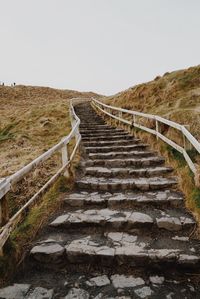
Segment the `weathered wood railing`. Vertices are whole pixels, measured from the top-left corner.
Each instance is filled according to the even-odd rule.
[[[183,155],[192,172],[193,172],[196,178],[199,174],[198,173],[197,167],[188,154],[186,148],[186,140],[190,143],[199,154],[200,152],[200,144],[197,140],[184,126],[156,115],[149,114],[120,108],[105,104],[93,98],[92,101],[92,105],[103,114],[104,114],[122,123],[145,131],[155,135],[162,140],[174,148]],[[161,124],[167,125],[169,127],[180,131],[183,136],[184,143],[183,147],[178,144],[162,134],[160,131]],[[146,123],[143,121],[141,119],[149,120],[154,122],[153,127],[150,128],[144,125]]]
[[[71,123],[72,129],[68,136],[64,137],[60,142],[51,148],[40,156],[24,167],[12,175],[6,178],[0,179],[0,252],[2,252],[2,248],[9,237],[11,232],[16,226],[20,220],[24,211],[33,204],[40,195],[52,185],[59,176],[63,173],[66,175],[69,175],[69,169],[73,158],[76,152],[78,147],[81,140],[81,136],[79,130],[80,120],[75,113],[72,101],[79,101],[83,100],[78,98],[70,100],[70,107],[69,105]],[[38,192],[27,201],[25,205],[18,210],[11,218],[9,218],[7,196],[8,192],[13,189],[11,188],[18,183],[40,164],[50,158],[54,154],[59,151],[61,151],[62,159],[62,167],[58,170],[56,174],[52,176]],[[69,143],[75,136],[75,143],[71,155],[69,155]]]

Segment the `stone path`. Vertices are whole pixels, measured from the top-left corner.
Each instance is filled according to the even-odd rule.
[[[77,105],[76,111],[81,119],[82,151],[81,172],[77,174],[74,191],[64,197],[65,207],[61,214],[54,218],[40,234],[24,263],[24,265],[16,275],[12,285],[0,290],[0,298],[48,299],[53,298],[97,298],[164,298],[168,299],[179,298],[200,298],[199,272],[200,266],[200,241],[189,238],[195,227],[196,223],[193,217],[184,207],[184,195],[177,190],[177,179],[173,174],[173,169],[165,165],[165,160],[140,140],[133,137],[123,130],[110,127],[94,112],[88,103]]]

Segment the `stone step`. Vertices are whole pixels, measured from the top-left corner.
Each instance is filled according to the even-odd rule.
[[[103,141],[88,141],[82,140],[83,145],[87,147],[89,146],[90,147],[97,147],[101,146],[102,147],[113,146],[132,145],[136,144],[140,142],[140,140],[135,138],[134,139],[132,138],[131,140],[127,139],[128,140],[119,140]]]
[[[105,138],[109,136],[117,136],[121,137],[125,136],[129,136],[127,132],[110,131],[108,131],[100,132],[96,131],[95,133],[81,133],[82,138],[96,138],[100,137],[102,138],[106,137]]]
[[[97,133],[101,134],[102,133],[109,133],[116,132],[121,133],[125,131],[121,129],[117,129],[110,127],[108,127],[104,129],[99,128],[101,129],[95,129],[97,128],[91,129],[93,128],[87,129],[80,129],[80,133],[83,134],[91,134],[95,133],[93,134]]]
[[[85,170],[85,174],[90,176],[111,178],[118,177],[123,177],[121,178],[128,177],[146,177],[161,176],[172,172],[174,168],[168,167],[161,167],[157,166],[159,167],[155,167],[135,168],[116,168],[96,167],[87,167]]]
[[[30,253],[32,260],[39,263],[40,266],[55,267],[54,264],[61,265],[62,269],[65,265],[69,265],[69,263],[79,265],[94,265],[107,268],[115,265],[115,269],[121,269],[125,266],[128,266],[129,270],[139,267],[147,269],[150,267],[151,269],[160,269],[163,273],[163,269],[165,269],[165,273],[174,269],[177,271],[183,267],[189,269],[199,269],[200,265],[200,258],[199,251],[200,245],[199,241],[194,240],[190,241],[186,238],[181,238],[178,236],[174,235],[174,237],[162,237],[156,238],[149,236],[142,236],[139,234],[130,234],[123,232],[105,232],[104,234],[82,235],[82,237],[76,235],[70,234],[70,238],[62,239],[60,235],[58,240],[56,240],[56,235],[50,239],[41,241],[33,247]]]
[[[125,135],[121,136],[122,135],[109,136],[105,135],[107,136],[90,137],[82,137],[82,140],[85,141],[108,141],[106,140],[111,141],[121,141],[132,140],[133,138],[133,137],[129,135]]]
[[[66,204],[75,207],[92,206],[90,205],[104,207],[126,207],[126,206],[130,207],[134,207],[149,206],[158,208],[159,207],[165,208],[169,206],[174,207],[179,207],[183,206],[183,194],[180,192],[174,192],[170,190],[163,190],[165,191],[143,192],[128,192],[120,193],[118,192],[113,194],[108,192],[103,193],[93,192],[88,192],[84,191],[73,193],[68,194],[64,200]]]
[[[92,128],[97,130],[98,129],[110,129],[113,128],[108,125],[104,123],[105,124],[99,124],[95,123],[91,124],[85,124],[81,123],[80,125],[80,129],[90,129]]]
[[[26,284],[22,283],[24,284],[14,284],[10,286],[0,289],[0,298],[3,299],[53,299],[54,290],[51,288],[52,289],[48,289],[41,287],[30,286],[32,285],[30,284]]]
[[[30,273],[26,273],[26,285],[22,282],[0,289],[0,298],[7,299],[52,299],[50,298],[59,299],[106,299],[110,298],[114,299],[149,298],[161,298],[165,299],[184,298],[189,298],[194,299],[200,297],[200,288],[197,282],[193,281],[193,277],[188,275],[185,280],[182,276],[178,276],[173,273],[169,275],[162,274],[157,271],[144,274],[141,270],[134,273],[130,273],[122,274],[115,271],[111,273],[96,271],[88,271],[86,266],[86,270],[78,273],[74,271],[59,273],[59,279],[55,276],[55,271],[50,271],[47,269],[40,271],[36,277]],[[46,289],[46,284],[50,285],[51,289]],[[55,284],[52,286],[52,281]]]
[[[130,209],[123,209],[123,212],[119,209],[111,209],[107,208],[105,209],[97,209],[83,210],[83,209],[70,212],[57,217],[50,225],[52,227],[61,228],[65,228],[80,229],[84,227],[98,227],[103,228],[104,232],[108,230],[115,231],[124,231],[129,232],[135,228],[140,229],[160,230],[161,229],[168,231],[173,232],[177,231],[190,230],[194,229],[195,223],[194,219],[184,211],[175,209],[173,210],[153,210],[149,208],[143,209],[141,212],[141,209],[134,209],[134,211]]]
[[[89,153],[96,153],[100,152],[103,153],[114,152],[118,152],[125,151],[125,152],[129,150],[143,150],[147,148],[148,146],[147,144],[137,143],[139,144],[116,146],[98,147],[85,147],[86,152]]]
[[[118,130],[122,130],[120,129],[116,129],[110,126],[105,124],[103,125],[89,126],[84,125],[80,124],[80,132],[84,131],[85,132],[89,131],[90,132],[95,132],[99,131],[102,132],[109,131]]]
[[[142,151],[132,150],[134,151],[129,151],[115,152],[111,152],[113,151],[106,153],[89,153],[89,159],[95,160],[96,159],[108,159],[121,158],[125,158],[130,157],[128,158],[135,157],[148,157],[155,156],[156,153],[153,151],[149,151],[145,150],[145,151],[140,150]]]
[[[146,178],[142,177],[138,178],[128,178],[124,179],[114,178],[107,178],[101,177],[97,178],[95,177],[85,176],[85,177],[81,179],[76,181],[75,184],[76,185],[78,189],[99,191],[103,191],[114,192],[124,190],[142,190],[144,191],[164,189],[176,186],[177,182],[177,178],[168,178],[160,177]]]
[[[95,167],[99,166],[104,167],[111,168],[131,166],[138,167],[159,166],[164,164],[165,160],[163,157],[159,157],[155,156],[157,157],[151,157],[135,158],[127,159],[129,158],[119,159],[108,159],[102,160],[104,159],[92,160],[87,160],[85,164],[86,167],[90,167],[95,166]]]

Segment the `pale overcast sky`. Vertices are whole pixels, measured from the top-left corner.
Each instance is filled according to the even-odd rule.
[[[86,91],[90,90],[109,95],[117,92],[139,83],[153,79],[157,75],[161,75],[165,72],[200,64],[200,0],[0,0],[0,80],[7,83],[16,82],[20,84],[49,86],[53,87]]]

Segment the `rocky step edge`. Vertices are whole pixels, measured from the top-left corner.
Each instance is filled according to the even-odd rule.
[[[54,273],[50,275],[50,279],[52,279],[54,289],[46,289],[43,287],[36,287],[29,285],[31,284],[18,283],[0,290],[0,298],[7,299],[13,298],[17,299],[21,298],[30,299],[48,299],[57,298],[70,299],[74,298],[85,299],[109,299],[107,298],[124,299],[139,298],[167,298],[165,299],[176,298],[199,298],[200,294],[200,290],[198,284],[193,282],[190,278],[184,279],[181,277],[171,275],[170,277],[157,273],[149,273],[144,276],[142,272],[134,275],[113,273],[109,274],[102,274],[101,272],[84,274],[80,272],[79,274],[75,273],[59,276],[59,282],[52,277]],[[39,274],[37,279],[41,281],[40,285],[44,284],[45,288],[47,284],[43,282],[46,272]]]
[[[104,136],[99,136],[95,137],[97,136],[87,137],[82,137],[82,141],[108,141],[106,140],[111,141],[120,141],[129,140],[129,141],[133,139],[133,136],[127,135],[129,134],[125,134],[123,135],[118,135],[106,136],[108,135]]]
[[[102,177],[109,178],[117,178],[122,177],[120,178],[135,177],[145,177],[162,176],[173,172],[173,168],[169,167],[160,166],[156,166],[154,167],[137,168],[123,167],[114,168],[100,167],[89,167],[85,168],[84,172],[86,176]]]
[[[167,189],[165,188],[175,187],[177,183],[177,179],[175,178],[156,177],[148,178],[142,177],[144,178],[127,178],[123,179],[117,178],[110,178],[85,176],[85,177],[75,182],[75,186],[80,190],[85,190],[104,191],[113,192],[125,190],[140,190],[145,191],[158,190]]]
[[[114,193],[106,192],[90,192],[73,190],[75,191],[67,195],[64,199],[65,204],[70,206],[75,207],[93,206],[106,208],[109,207],[118,207],[122,208],[127,207],[146,207],[148,206],[160,208],[160,207],[164,208],[169,207],[183,207],[184,203],[184,195],[180,192],[169,190],[158,191],[146,192],[124,192],[122,193],[118,192]]]
[[[70,264],[74,264],[78,266],[83,264],[88,265],[88,264],[105,268],[123,269],[135,270],[135,267],[160,270],[164,272],[171,271],[177,271],[182,268],[199,271],[200,261],[199,251],[200,245],[198,240],[188,240],[188,238],[174,235],[172,238],[162,237],[157,238],[146,235],[129,234],[124,232],[106,232],[103,234],[86,234],[81,236],[71,233],[68,235],[64,234],[63,240],[60,234],[47,239],[39,241],[32,249],[30,253],[31,262],[36,262],[38,266],[51,268],[56,265],[59,267],[66,267]]]
[[[86,147],[97,147],[102,146],[100,147],[114,146],[131,145],[136,144],[141,142],[140,139],[132,138],[133,139],[117,140],[111,140],[103,141],[99,140],[93,141],[88,141],[82,140],[82,144]]]
[[[107,208],[103,209],[94,208],[90,209],[81,209],[67,212],[57,217],[50,225],[51,227],[58,228],[64,228],[81,229],[87,227],[98,227],[104,230],[110,230],[114,231],[117,230],[123,231],[130,232],[134,229],[148,229],[157,231],[161,229],[163,230],[163,234],[166,231],[178,232],[187,231],[191,232],[194,228],[196,223],[193,217],[183,209],[167,209],[163,210],[159,209],[153,209],[150,207],[146,208],[124,209],[123,210],[115,208],[116,209],[111,209]]]
[[[120,159],[126,158],[130,158],[134,157],[138,158],[149,157],[153,157],[158,154],[154,151],[146,150],[129,150],[131,151],[113,152],[111,151],[107,153],[89,153],[88,155],[89,159],[95,160],[102,159],[109,159],[122,158]]]
[[[148,146],[147,144],[139,143],[141,144],[137,143],[139,144],[124,145],[120,146],[121,145],[116,146],[112,146],[98,147],[85,147],[85,151],[88,153],[99,153],[117,152],[125,151],[125,152],[130,150],[143,150],[148,148]]]
[[[83,133],[81,130],[81,134],[84,139],[85,138],[101,137],[112,136],[122,136],[120,137],[125,136],[129,136],[127,132],[116,130],[108,131],[100,132],[96,130],[97,131],[89,133],[87,132]]]
[[[80,129],[80,133],[83,134],[100,134],[115,133],[122,133],[126,132],[122,129],[119,129],[111,127],[106,127],[108,128],[102,129],[101,128],[97,130],[95,127],[95,129],[91,128],[89,129]]]
[[[90,159],[85,161],[84,163],[85,167],[99,166],[104,167],[114,168],[119,167],[127,167],[125,166],[132,167],[130,166],[139,167],[159,166],[160,166],[164,164],[165,163],[165,159],[163,157],[159,157],[156,156],[154,157],[133,158],[126,158],[122,159],[118,158],[112,159],[96,159],[92,160]]]

